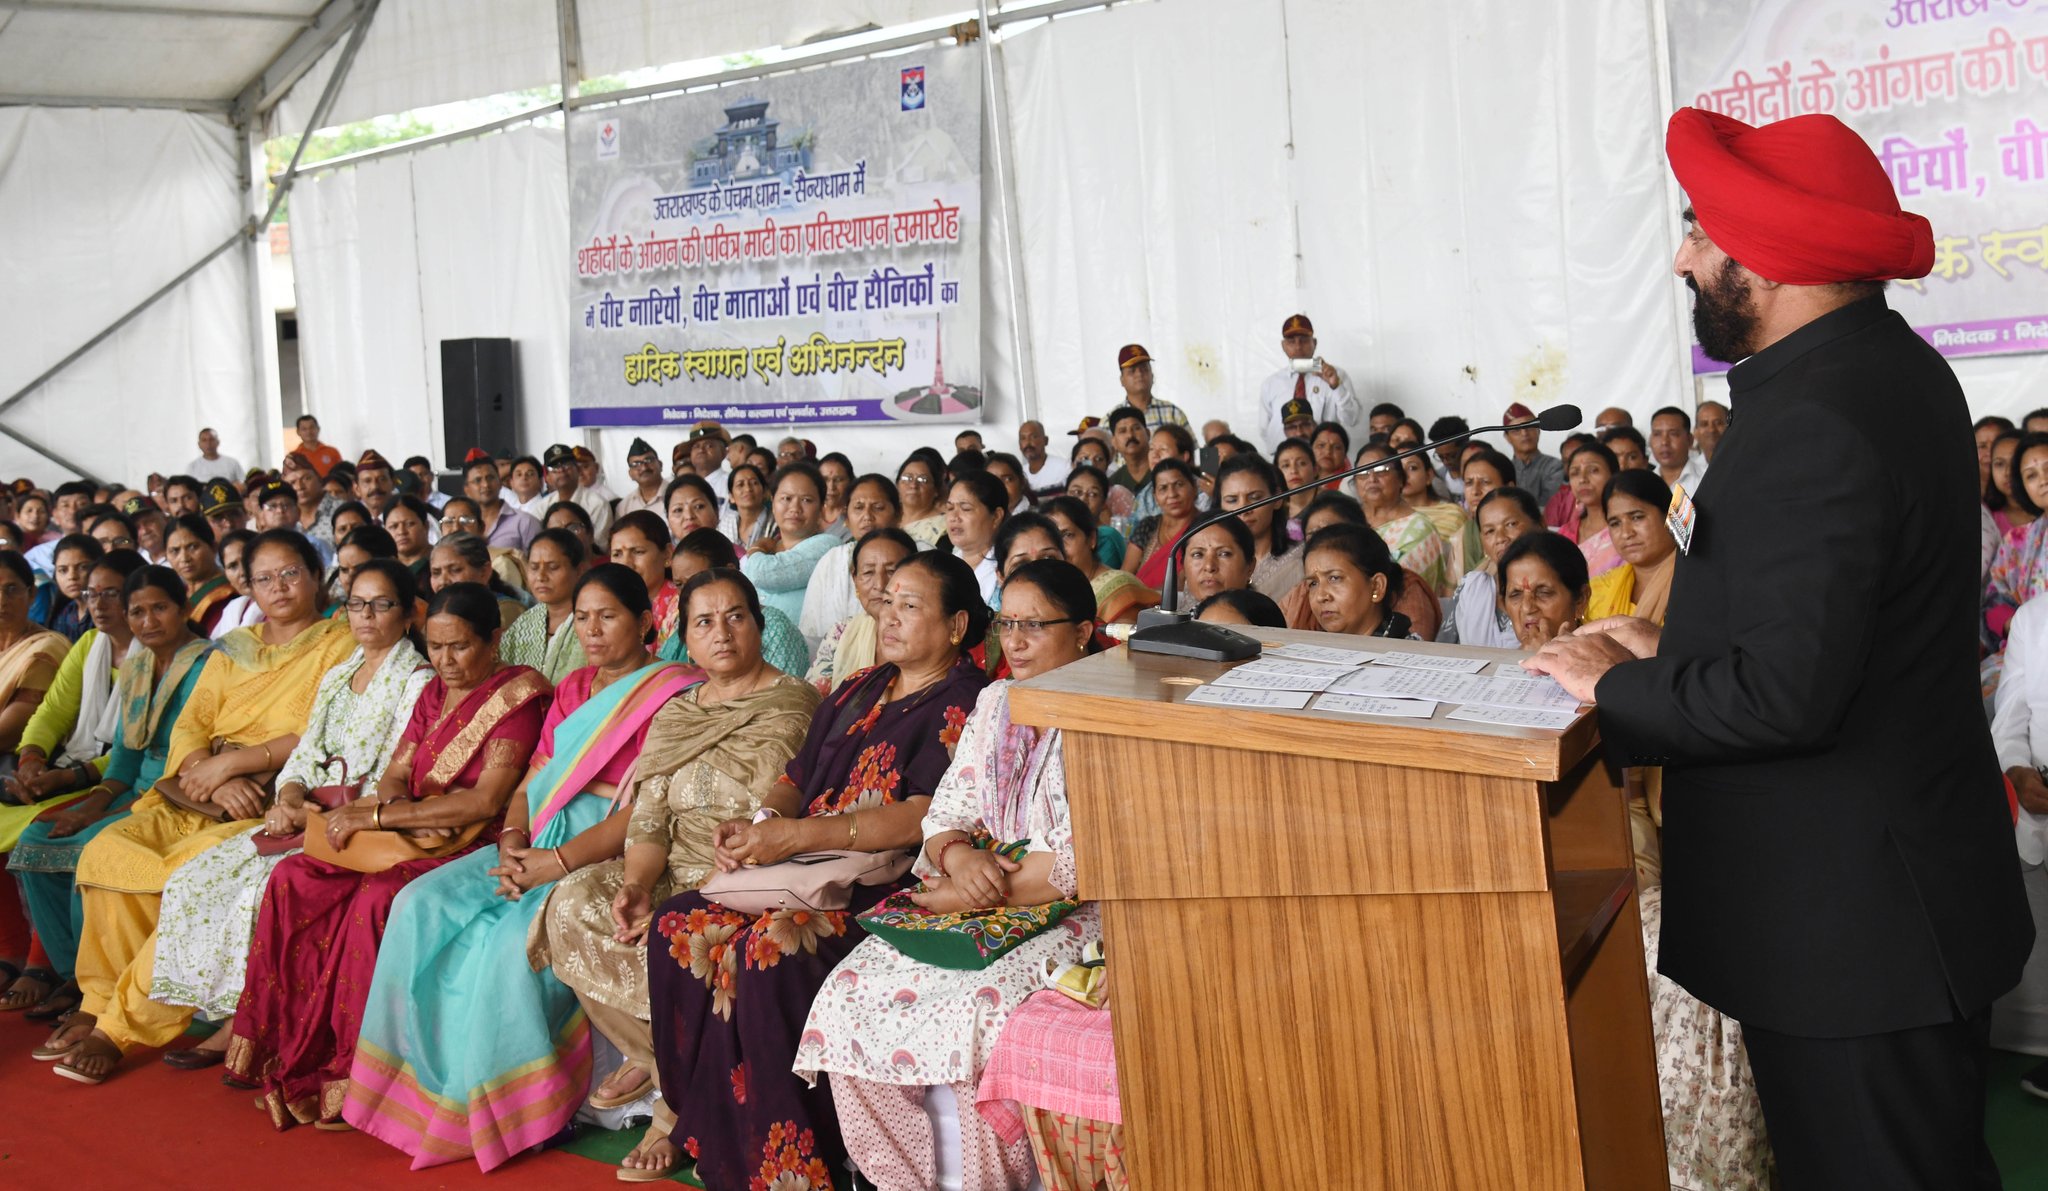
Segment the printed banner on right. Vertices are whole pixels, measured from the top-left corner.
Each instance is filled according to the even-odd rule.
[[[2048,0],[1695,0],[1669,6],[1673,78],[1676,100],[1756,125],[1811,113],[1832,113],[1858,131],[1882,160],[1906,208],[1928,217],[1936,239],[1935,265],[1928,278],[1892,284],[1888,299],[1929,342],[1950,357],[2048,351]],[[1695,373],[1727,371],[1694,348]]]

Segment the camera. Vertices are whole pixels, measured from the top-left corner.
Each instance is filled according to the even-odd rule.
[[[1306,358],[1288,360],[1289,369],[1296,374],[1311,374],[1319,372],[1323,366],[1320,358]]]

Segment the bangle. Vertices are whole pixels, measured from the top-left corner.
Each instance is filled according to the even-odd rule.
[[[381,811],[384,804],[381,800],[373,800],[373,825],[378,829],[382,830],[381,817]]]
[[[944,845],[936,858],[936,865],[942,875],[950,878],[950,873],[947,868],[945,860],[948,851],[955,846],[971,844],[966,837],[957,837]]]
[[[857,814],[849,812],[846,816],[849,829],[848,850],[857,850],[858,832],[858,823]]]
[[[560,847],[556,847],[549,849],[561,868],[565,877],[570,873],[570,869],[562,855]]]

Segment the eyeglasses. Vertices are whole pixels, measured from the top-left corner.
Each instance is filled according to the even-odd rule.
[[[95,588],[87,587],[82,590],[81,595],[86,602],[98,602],[118,599],[122,593],[121,588]]]
[[[1001,636],[1007,637],[1020,635],[1034,637],[1041,635],[1055,625],[1078,623],[1077,619],[1070,618],[1037,620],[1012,618],[998,618],[993,621],[991,627]]]
[[[476,517],[464,516],[448,516],[441,519],[439,524],[443,531],[465,525],[480,525],[480,519]]]
[[[103,541],[102,546],[106,549],[115,549],[132,548],[134,544],[133,538],[123,536],[111,538]]]
[[[344,606],[351,615],[368,612],[380,616],[388,614],[400,607],[398,601],[388,598],[365,599],[353,597],[345,602]]]
[[[298,567],[291,567],[272,573],[252,576],[250,580],[252,587],[258,590],[269,590],[293,585],[305,577],[307,571]]]
[[[898,484],[907,483],[920,486],[926,486],[932,484],[932,479],[927,476],[905,475],[898,477]]]

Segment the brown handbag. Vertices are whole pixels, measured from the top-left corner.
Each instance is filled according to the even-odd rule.
[[[325,785],[308,790],[306,796],[309,807],[316,806],[325,810],[334,810],[358,798],[367,777],[350,782],[346,759],[330,755],[323,764],[323,768],[339,765],[342,771],[342,780],[339,784]],[[256,853],[261,856],[275,856],[303,847],[303,832],[282,836],[273,836],[259,829],[253,840]]]
[[[171,776],[159,780],[154,789],[158,795],[179,808],[201,815],[217,823],[230,822],[229,813],[223,808],[209,801],[196,800],[184,794],[179,777]],[[245,775],[248,779],[264,789],[266,811],[275,797],[274,782],[279,769],[272,769],[267,771]],[[242,751],[242,746],[230,746],[226,741],[216,739],[209,747],[209,756],[216,756],[226,752]]]
[[[480,821],[462,829],[453,837],[427,845],[398,829],[369,829],[354,833],[343,848],[337,850],[327,837],[325,814],[309,808],[302,846],[306,856],[340,867],[368,874],[374,874],[410,861],[448,856],[466,847],[483,832],[487,823]]]

